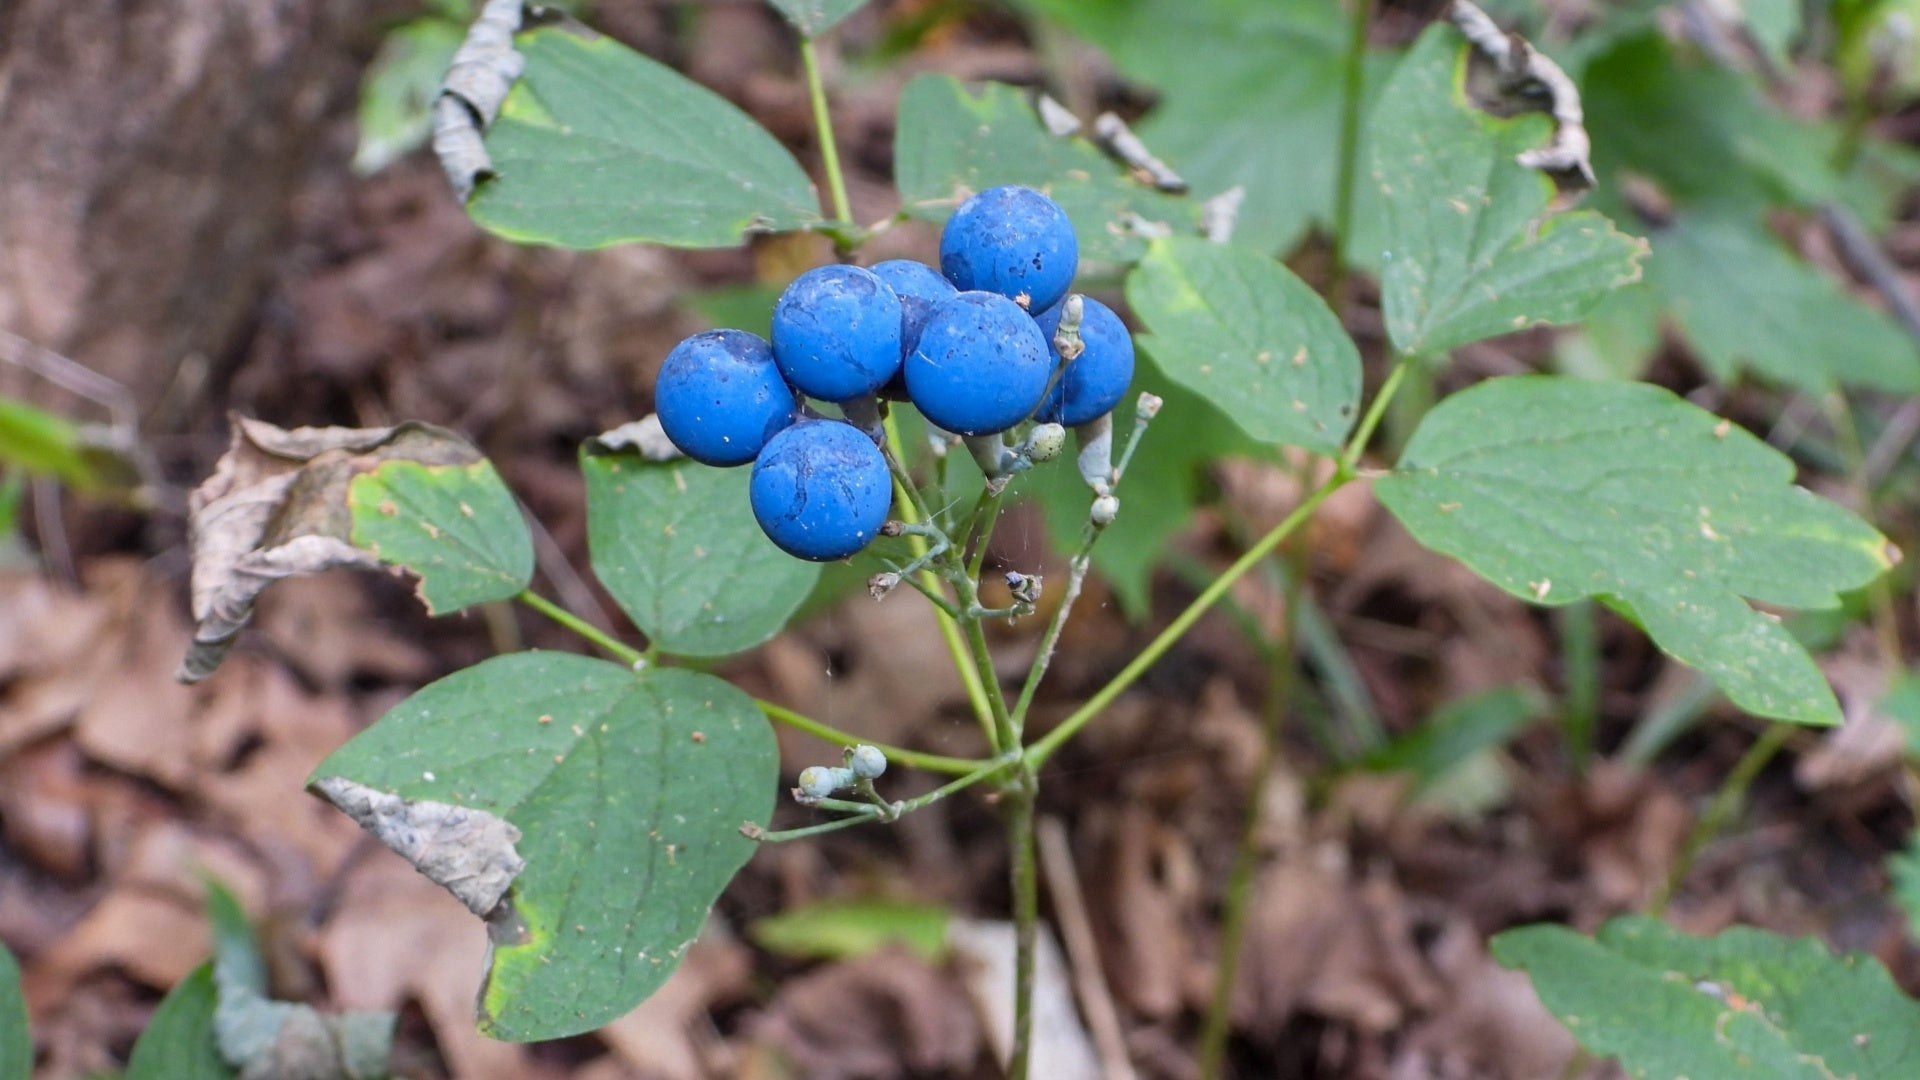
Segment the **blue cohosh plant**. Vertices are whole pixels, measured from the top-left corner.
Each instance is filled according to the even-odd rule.
[[[1195,200],[1108,132],[1121,165],[1010,90],[923,76],[903,93],[895,162],[907,217],[945,221],[939,265],[826,266],[801,276],[775,306],[771,342],[727,329],[693,337],[667,357],[656,392],[658,419],[610,431],[583,446],[592,568],[646,640],[639,648],[531,590],[534,550],[519,508],[488,463],[455,434],[427,427],[283,431],[249,421],[195,503],[197,644],[183,674],[204,678],[244,624],[254,594],[274,577],[336,564],[403,567],[436,614],[512,597],[578,632],[610,659],[538,651],[495,657],[423,688],[316,767],[311,785],[484,918],[491,940],[478,1023],[499,1039],[546,1039],[599,1027],[664,983],[727,883],[758,845],[895,818],[972,788],[990,788],[1006,828],[1017,951],[1012,1076],[1028,1075],[1038,905],[1032,828],[1044,766],[1339,489],[1360,482],[1421,541],[1533,604],[1606,603],[1753,715],[1815,725],[1839,719],[1832,690],[1779,620],[1751,605],[1826,608],[1887,570],[1895,552],[1866,522],[1795,485],[1791,462],[1743,430],[1653,385],[1533,375],[1494,377],[1443,399],[1420,420],[1392,465],[1366,457],[1395,396],[1462,345],[1541,323],[1571,323],[1638,276],[1647,246],[1595,212],[1558,209],[1552,174],[1573,185],[1588,173],[1578,108],[1494,120],[1466,100],[1467,41],[1445,24],[1423,33],[1379,91],[1366,125],[1346,124],[1338,154],[1346,219],[1371,206],[1390,366],[1369,397],[1358,349],[1327,302],[1269,253],[1230,243],[1232,198]],[[815,230],[853,259],[876,230],[851,219],[814,43],[861,0],[773,0],[798,31],[821,143],[826,205],[785,147],[719,97],[610,40],[527,19],[518,0],[487,3],[435,106],[442,162],[477,223],[509,240],[585,248],[632,241],[714,248],[760,233]],[[1102,536],[1155,509],[1122,489],[1163,397],[1129,392],[1136,342],[1111,308],[1070,291],[1082,266],[1122,275],[1148,383],[1214,408],[1255,444],[1295,448],[1330,464],[1290,513],[1213,580],[1110,681],[1047,731],[1031,726],[1032,706]],[[680,663],[748,650],[783,629],[829,559],[869,564],[876,599],[907,583],[929,601],[928,628],[949,646],[986,750],[974,759],[872,743]],[[1589,939],[1555,927],[1526,928],[1495,941],[1502,960],[1529,968],[1550,1008],[1590,1018],[1647,1008],[1687,1046],[1686,1075],[1714,1075],[1715,1031],[1750,1023],[1740,1003],[1815,1000],[1806,980],[1752,974],[1819,967],[1804,948],[1754,936],[1699,942],[1634,922]],[[1079,539],[1031,669],[1009,683],[989,656],[984,621],[1036,613],[1045,582],[1015,570],[1003,608],[982,600],[987,546],[1003,503],[1063,452],[1075,433]],[[1536,54],[1486,33],[1477,9],[1457,3],[1454,18],[1515,88],[1562,92]],[[769,720],[848,748],[783,784]],[[1881,1023],[1915,1016],[1879,968],[1844,962]],[[1644,1028],[1621,1019],[1578,1029],[1595,1051],[1646,1053]],[[949,776],[928,795],[888,800],[888,766]],[[1764,1010],[1744,1052],[1805,1046]],[[768,824],[782,789],[818,820],[780,831]],[[1830,1064],[1865,1046],[1821,1031],[1809,1037]],[[1570,971],[1610,970],[1611,1012]],[[901,417],[920,414],[928,438],[903,441]],[[1359,78],[1348,80],[1349,115],[1359,117]]]

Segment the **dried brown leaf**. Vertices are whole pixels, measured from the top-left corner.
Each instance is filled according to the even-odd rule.
[[[423,875],[446,888],[476,915],[485,918],[494,912],[525,864],[513,845],[522,837],[519,829],[504,819],[482,810],[428,800],[407,800],[338,776],[318,780],[313,787],[384,845],[414,865]]]
[[[185,683],[203,679],[216,668],[251,615],[256,597],[268,584],[286,577],[343,566],[377,567],[377,559],[352,545],[348,492],[352,478],[388,460],[412,460],[428,465],[471,464],[480,460],[479,452],[454,432],[413,421],[388,428],[283,428],[235,416],[232,444],[211,475],[190,497],[190,517],[193,564],[192,607],[197,631],[177,675]]]

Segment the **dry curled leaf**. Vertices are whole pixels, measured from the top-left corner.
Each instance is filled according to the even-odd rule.
[[[388,848],[403,857],[428,878],[445,887],[482,919],[494,912],[525,864],[513,846],[522,837],[519,829],[503,819],[481,810],[428,800],[407,800],[337,776],[318,780],[313,787]]]
[[[285,577],[343,566],[377,567],[375,556],[352,545],[348,490],[353,478],[387,460],[408,460],[427,465],[470,465],[483,459],[473,446],[451,431],[416,422],[381,428],[280,428],[259,421],[235,417],[232,444],[209,479],[193,493],[190,503],[194,640],[177,673],[182,682],[199,682],[216,668],[251,615],[255,599],[266,586]]]

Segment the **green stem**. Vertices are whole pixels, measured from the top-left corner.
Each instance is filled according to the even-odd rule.
[[[926,771],[949,774],[965,774],[982,766],[984,762],[979,759],[960,758],[922,752],[882,743],[842,730],[771,702],[756,699],[756,705],[768,719],[841,746],[874,745],[884,753],[890,761]]]
[[[955,621],[943,609],[934,619],[960,677],[970,705],[990,745],[994,747],[995,731],[992,712],[984,687],[974,669]],[[897,421],[890,411],[884,422],[887,443],[886,456],[892,469],[897,502],[904,522],[912,526],[923,521],[922,505],[918,493],[894,449],[901,445]],[[937,595],[941,591],[940,576],[932,568],[925,568],[918,573],[924,592]],[[909,548],[916,559],[925,555],[929,546],[925,537],[909,534]],[[996,753],[1003,748],[995,746]]]
[[[1836,390],[1827,400],[1827,408],[1847,470],[1847,482],[1857,512],[1871,520],[1876,517],[1874,493],[1865,476],[1865,452],[1852,409],[1844,392]],[[1887,575],[1882,574],[1868,584],[1867,593],[1872,622],[1883,661],[1893,670],[1903,666],[1903,651],[1894,597]]]
[[[904,815],[929,806],[1019,764],[1018,754],[1004,754],[997,758],[981,762],[971,762],[975,767],[964,775],[934,790],[912,799],[885,805],[873,805],[849,803],[839,800],[823,800],[817,804],[849,809],[850,816],[796,829],[773,832],[744,830],[750,839],[770,843],[798,839],[878,820],[895,820]]]
[[[1332,262],[1328,277],[1327,298],[1336,315],[1343,310],[1348,274],[1346,247],[1351,242],[1357,171],[1365,55],[1374,11],[1374,0],[1349,0],[1352,4],[1348,48],[1344,61],[1338,156],[1332,225]]]
[[[1563,680],[1566,688],[1563,723],[1571,763],[1577,775],[1584,774],[1592,760],[1599,707],[1601,663],[1596,606],[1591,600],[1584,600],[1559,609],[1559,621]]]
[[[1034,823],[1034,813],[1038,787],[1035,772],[1025,764],[1018,766],[1017,778],[1006,797],[1004,814],[1010,857],[1010,882],[1016,939],[1014,1024],[1008,1080],[1028,1080],[1032,1053],[1033,1010],[1037,930],[1039,922]]]
[[[853,223],[846,187],[842,173],[825,90],[819,69],[814,40],[803,37],[800,44],[800,52],[807,80],[809,96],[821,151],[822,162],[832,200],[832,212],[838,221]]]
[[[1793,733],[1793,726],[1780,722],[1769,722],[1767,727],[1748,748],[1719,787],[1701,818],[1690,833],[1674,866],[1662,887],[1648,907],[1648,914],[1657,918],[1661,916],[1684,882],[1699,854],[1722,833],[1739,809],[1754,779],[1788,742]]]
[[[1351,436],[1339,460],[1339,474],[1346,476],[1354,472],[1373,434],[1412,367],[1417,363],[1417,357],[1405,355],[1398,360]]]
[[[1301,603],[1309,573],[1310,547],[1299,538],[1286,546],[1284,562],[1285,614],[1272,654],[1272,671],[1265,711],[1264,728],[1225,895],[1214,990],[1200,1039],[1199,1073],[1203,1080],[1218,1080],[1223,1074],[1231,1028],[1231,1005],[1253,893],[1253,883],[1260,856],[1258,837],[1268,785],[1278,752],[1298,670],[1296,651]],[[1309,455],[1298,475],[1304,482],[1319,459]]]
[[[985,689],[994,725],[996,754],[1013,750],[1021,746],[1020,733],[1013,722],[1002,692],[985,637],[983,625],[978,617],[968,615],[961,620],[976,674]],[[976,595],[965,599],[970,610],[979,606]]]
[[[1242,577],[1306,521],[1330,495],[1353,478],[1343,471],[1328,479],[1218,577],[1171,622],[1104,687],[1044,737],[1034,742],[1026,752],[1028,766],[1037,772],[1047,759],[1143,674],[1219,599]]]
[[[646,662],[647,654],[622,642],[557,604],[530,590],[524,590],[514,598],[574,632],[628,665],[637,665]]]

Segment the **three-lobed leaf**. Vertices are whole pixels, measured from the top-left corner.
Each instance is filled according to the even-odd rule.
[[[516,825],[525,862],[507,900],[513,919],[493,922],[492,966],[480,998],[480,1027],[493,1037],[515,1040],[555,1038],[596,1028],[632,1008],[667,979],[699,932],[713,901],[755,848],[738,830],[744,822],[765,823],[777,783],[778,753],[770,729],[749,696],[705,673],[658,668],[635,671],[609,662],[567,654],[535,652],[496,657],[424,687],[320,764],[312,779],[341,777],[400,797],[479,809]]]
[[[1323,300],[1285,266],[1257,252],[1194,238],[1177,237],[1155,241],[1126,280],[1127,301],[1151,332],[1138,340],[1166,374],[1207,399],[1257,441],[1293,444],[1326,453],[1336,452],[1354,421],[1361,390],[1361,362],[1356,346]]]
[[[1382,300],[1390,343],[1402,354],[1428,355],[1537,324],[1579,319],[1612,289],[1637,280],[1644,242],[1618,231],[1605,217],[1590,211],[1549,214],[1554,187],[1547,176],[1518,164],[1515,156],[1544,142],[1551,124],[1537,114],[1499,121],[1475,109],[1464,97],[1465,52],[1455,31],[1439,25],[1423,34],[1385,87],[1372,118],[1371,175],[1385,205]]]
[[[1846,510],[1794,485],[1792,462],[1745,431],[1649,384],[1584,381],[1550,375],[1494,378],[1446,399],[1422,421],[1393,472],[1375,482],[1377,496],[1423,544],[1456,558],[1513,595],[1550,605],[1599,596],[1636,619],[1667,654],[1704,672],[1739,706],[1757,715],[1817,724],[1837,723],[1840,717],[1832,692],[1809,656],[1777,620],[1750,607],[1742,598],[1793,608],[1832,607],[1839,592],[1863,586],[1891,565],[1886,539]]]
[[[635,240],[697,248],[733,246],[750,233],[806,228],[821,221],[811,181],[792,156],[771,134],[718,94],[607,37],[588,38],[549,26],[518,35],[515,46],[525,58],[525,70],[485,138],[494,176],[482,182],[469,205],[474,219],[491,231],[513,241],[589,249]]]
[[[1632,1077],[1743,1080],[1757,1076],[1805,1078],[1896,1078],[1920,1074],[1920,1005],[1902,995],[1884,965],[1864,954],[1833,955],[1819,940],[1786,938],[1753,928],[1737,927],[1710,938],[1691,937],[1650,918],[1630,916],[1611,921],[1591,939],[1558,924],[1527,926],[1495,936],[1492,953],[1504,965],[1525,970],[1541,999],[1589,1052],[1618,1058]]]
[[[974,92],[950,76],[922,75],[909,82],[900,99],[895,141],[895,172],[906,215],[942,223],[966,197],[993,186],[1016,183],[1043,191],[1062,207],[1074,225],[1082,260],[1128,263],[1140,257],[1151,234],[1197,230],[1197,206],[1192,201],[1167,195],[1141,184],[1083,139],[1056,136],[1049,132],[1022,93],[1004,84],[987,83]]]
[[[686,460],[652,464],[633,452],[602,452],[590,443],[580,455],[588,493],[588,534],[593,569],[621,607],[654,644],[668,653],[687,656],[722,656],[760,644],[778,632],[804,601],[819,577],[819,566],[784,554],[767,539],[753,517],[748,496],[750,469],[715,469]]]
[[[518,594],[532,578],[535,556],[531,535],[515,499],[488,460],[467,464],[427,465],[407,460],[392,460],[353,478],[349,491],[353,543],[388,564],[403,567],[420,577],[419,593],[430,614],[440,614]]]

